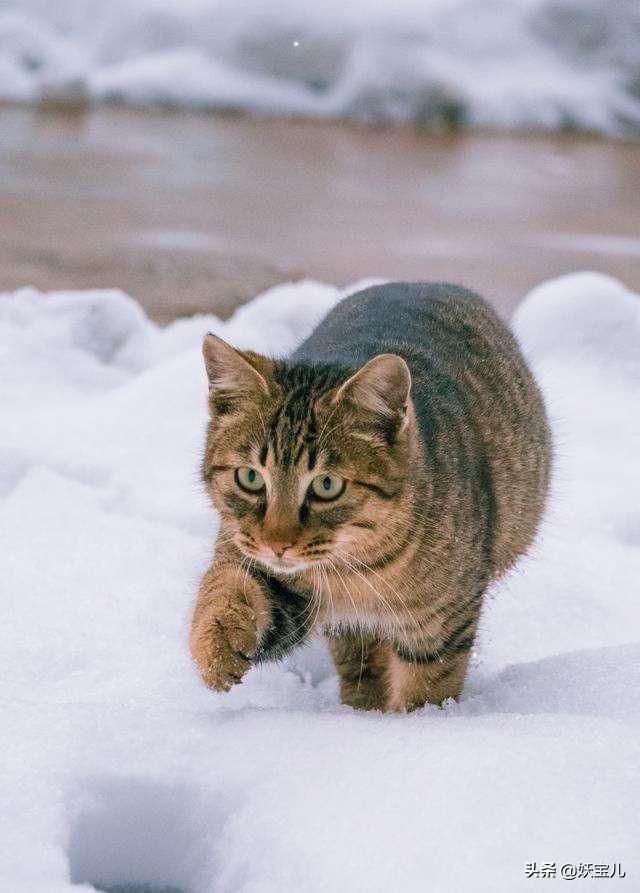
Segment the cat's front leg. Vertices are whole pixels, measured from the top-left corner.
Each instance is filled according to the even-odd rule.
[[[192,622],[190,637],[190,648],[192,656],[206,685],[217,691],[226,691],[239,682],[252,664],[252,659],[260,645],[261,638],[271,624],[271,609],[268,596],[260,582],[246,573],[239,563],[225,561],[214,565],[205,573],[202,580]]]
[[[352,634],[333,635],[327,636],[333,660],[340,677],[340,691],[342,703],[356,709],[384,711],[387,697],[385,680],[388,662],[389,647],[366,635]]]
[[[410,655],[403,650],[390,648],[390,652],[387,677],[388,687],[388,697],[386,709],[392,712],[412,711],[428,703],[438,705],[449,698],[458,699],[461,693],[466,675],[470,654],[470,646],[453,653],[442,653],[420,652]]]

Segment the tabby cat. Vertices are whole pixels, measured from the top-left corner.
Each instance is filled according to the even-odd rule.
[[[289,360],[272,360],[249,351],[238,351],[213,334],[204,339],[204,357],[209,381],[211,414],[202,469],[205,484],[222,520],[213,563],[202,579],[190,636],[191,653],[207,686],[226,691],[255,663],[280,658],[319,629],[327,638],[340,679],[342,702],[359,708],[401,712],[460,695],[487,585],[506,571],[532,542],[545,502],[550,467],[550,439],[541,395],[512,335],[484,300],[463,288],[447,284],[395,283],[366,288],[340,302]]]

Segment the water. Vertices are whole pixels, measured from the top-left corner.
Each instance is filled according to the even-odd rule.
[[[518,137],[506,134],[427,135],[410,126],[376,128],[350,123],[242,118],[104,108],[77,115],[0,107],[0,291],[32,284],[43,289],[119,287],[133,295],[159,322],[205,310],[228,316],[239,303],[280,282],[310,277],[341,285],[365,277],[453,280],[482,291],[507,315],[530,288],[546,278],[579,269],[600,270],[639,290],[637,197],[640,193],[640,154],[636,144],[567,135]]]

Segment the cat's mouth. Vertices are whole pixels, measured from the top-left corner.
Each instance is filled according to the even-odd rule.
[[[249,551],[245,549],[243,551],[247,556],[257,562],[271,572],[282,574],[296,574],[309,570],[315,566],[321,564],[321,559],[317,558],[310,559],[295,555],[278,557],[273,554],[267,554],[257,551]]]
[[[270,549],[264,550],[259,543],[245,535],[236,539],[237,546],[246,557],[255,561],[273,573],[286,574],[298,574],[326,564],[326,559],[330,551],[323,548],[319,549],[315,544],[311,544],[311,550],[308,545],[296,553],[293,549],[279,556]],[[305,554],[305,549],[309,550],[311,554]]]
[[[279,558],[271,556],[264,556],[260,555],[256,556],[258,561],[270,570],[282,574],[294,574],[302,572],[310,568],[312,563],[296,557],[285,557]]]

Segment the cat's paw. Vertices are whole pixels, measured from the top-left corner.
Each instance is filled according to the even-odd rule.
[[[240,682],[251,665],[251,659],[258,647],[257,616],[250,606],[241,603],[227,604],[213,606],[207,617],[202,617],[192,638],[192,654],[206,685],[217,691],[227,691],[234,685]]]

